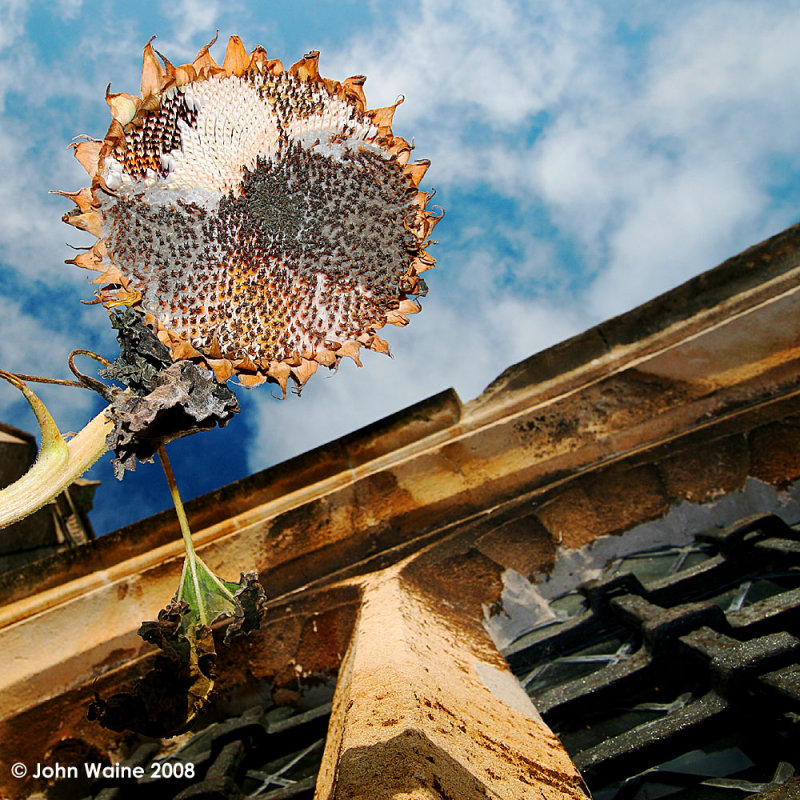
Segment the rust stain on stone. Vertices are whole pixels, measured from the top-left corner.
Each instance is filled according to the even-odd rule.
[[[350,638],[357,614],[357,605],[339,605],[329,610],[314,613],[306,619],[300,636],[294,661],[302,670],[302,674],[305,679],[311,677],[322,679],[334,675],[339,668]]]
[[[137,650],[133,648],[119,648],[113,650],[101,661],[93,665],[93,671],[95,674],[103,672],[112,667],[115,667],[125,663],[137,654]]]
[[[477,539],[476,544],[477,549],[496,563],[508,569],[513,569],[529,579],[538,574],[550,572],[555,560],[555,543],[549,532],[541,523],[534,513],[511,520],[491,529]]]
[[[301,680],[310,681],[327,678],[338,669],[349,640],[357,613],[360,594],[358,586],[342,586],[309,593],[286,604],[268,610],[266,619],[257,635],[248,636],[246,652],[241,655],[242,665],[254,683],[267,683],[275,688],[297,691]]]
[[[695,446],[659,461],[657,465],[665,488],[670,498],[698,503],[713,499],[727,493],[741,489],[744,485],[749,469],[749,453],[746,439],[742,434],[707,443],[701,446]]]
[[[523,446],[536,449],[539,453],[551,451],[562,452],[575,449],[583,444],[596,439],[600,434],[622,429],[652,417],[701,393],[698,388],[686,383],[674,381],[632,369],[614,374],[576,394],[561,398],[559,402],[536,410],[514,423],[514,430]]]
[[[415,584],[426,597],[443,600],[463,613],[481,620],[484,607],[496,605],[500,602],[503,589],[503,567],[476,549],[471,547],[461,552],[435,552],[421,556],[404,569],[404,576]]]
[[[750,474],[755,477],[780,489],[786,488],[800,476],[800,426],[794,424],[774,423],[756,429],[750,432],[748,439],[750,450]]]
[[[537,516],[558,542],[571,549],[577,549],[601,535],[612,535],[624,532],[634,526],[663,515],[669,509],[669,500],[655,466],[648,465],[632,468],[617,467],[578,479],[562,492],[551,498],[537,510]]]

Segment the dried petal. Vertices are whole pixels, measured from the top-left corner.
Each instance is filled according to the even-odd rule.
[[[370,117],[378,129],[379,135],[391,138],[392,134],[391,129],[394,114],[397,108],[405,99],[401,96],[393,105],[373,110],[369,112]]]
[[[343,344],[341,348],[337,352],[337,356],[342,357],[350,357],[359,367],[363,366],[360,360],[360,346],[357,342],[351,341]]]
[[[208,358],[207,363],[214,373],[217,381],[223,383],[232,377],[234,373],[232,364],[228,359]]]
[[[234,35],[230,37],[227,47],[225,58],[222,66],[227,76],[242,76],[250,64],[250,59],[239,37]]]
[[[175,68],[175,82],[176,86],[182,86],[198,80],[198,75],[197,71],[193,65],[183,65]]]
[[[421,309],[418,302],[409,298],[402,299],[397,310],[399,313],[409,315],[419,313]]]
[[[75,227],[88,232],[95,236],[100,237],[102,234],[102,221],[100,215],[94,212],[89,212],[85,213],[68,213],[62,217],[62,221]]]
[[[219,69],[219,65],[214,60],[209,51],[211,46],[218,40],[218,31],[213,39],[206,45],[200,49],[192,64],[196,72],[199,74],[204,70],[210,70]]]
[[[430,166],[430,160],[422,160],[420,161],[406,164],[405,171],[410,178],[414,186],[417,187],[421,181]]]
[[[76,204],[82,213],[88,212],[97,207],[97,204],[90,188],[85,187],[74,193],[65,192],[57,190],[51,190],[50,194],[57,194],[66,197]]]
[[[127,93],[115,93],[113,94],[109,92],[110,84],[106,91],[106,101],[111,109],[112,117],[120,123],[123,127],[129,123],[135,115],[140,103],[140,98]]]
[[[316,50],[313,50],[308,53],[299,61],[290,68],[289,74],[303,82],[313,81],[315,82],[320,79],[318,67],[318,62],[320,53]]]
[[[96,141],[87,141],[72,145],[74,148],[74,154],[76,158],[86,170],[90,177],[94,177],[98,171],[99,156],[103,143]]]
[[[355,103],[358,110],[364,113],[366,110],[366,100],[363,89],[363,85],[366,80],[366,76],[362,75],[348,77],[341,85],[346,97]]]
[[[144,49],[140,96],[144,99],[151,95],[156,95],[160,93],[167,77],[166,72],[157,58],[150,42],[156,37],[154,35],[147,43]]]
[[[300,365],[292,370],[292,375],[298,385],[302,387],[307,381],[316,371],[318,367],[318,363],[315,361],[307,359],[303,359]]]

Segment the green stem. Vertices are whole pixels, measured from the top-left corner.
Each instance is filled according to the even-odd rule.
[[[0,379],[4,379],[22,391],[35,414],[41,430],[42,440],[40,451],[33,466],[14,483],[0,491],[0,529],[18,521],[31,514],[49,502],[79,477],[107,450],[106,437],[113,427],[108,415],[108,408],[104,409],[75,436],[69,442],[65,442],[47,409],[38,397],[16,375],[0,370]]]
[[[196,555],[186,514],[181,500],[172,468],[164,447],[160,446],[157,452],[163,468],[178,519],[186,551],[186,562],[189,568],[197,600],[197,609],[202,626],[208,624],[205,606],[201,593],[197,565],[198,559]]]

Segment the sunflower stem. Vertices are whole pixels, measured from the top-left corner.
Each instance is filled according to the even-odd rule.
[[[167,482],[178,519],[186,552],[186,560],[183,571],[188,566],[197,601],[197,612],[202,625],[208,625],[207,615],[200,586],[198,574],[198,558],[193,543],[187,517],[185,511],[170,462],[163,445],[158,448],[158,454]],[[178,597],[184,585],[183,576]]]
[[[0,491],[0,529],[29,516],[52,500],[86,471],[107,449],[106,437],[113,427],[106,408],[95,417],[76,435],[66,442],[44,404],[24,383],[19,376],[0,370],[0,376],[22,392],[35,414],[40,427],[42,439],[39,453],[35,462],[25,474],[12,484]]]

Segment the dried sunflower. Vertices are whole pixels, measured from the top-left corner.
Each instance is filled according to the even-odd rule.
[[[144,320],[176,359],[191,359],[209,366],[221,381],[236,375],[245,386],[274,381],[285,391],[289,378],[301,386],[320,365],[334,367],[343,356],[359,361],[360,347],[387,353],[387,344],[375,333],[386,324],[405,325],[427,288],[419,276],[436,263],[427,251],[430,233],[442,215],[426,208],[433,195],[417,190],[430,162],[409,163],[411,144],[391,132],[396,105],[367,111],[361,75],[340,82],[319,76],[317,50],[309,53],[287,70],[258,46],[248,55],[239,38],[232,36],[222,66],[215,63],[206,44],[191,64],[175,67],[148,44],[144,49],[140,96],[106,92],[113,119],[104,140],[76,143],[75,155],[88,172],[92,186],[64,194],[78,205],[63,220],[98,237],[96,245],[69,262],[98,272],[96,300],[106,306],[127,305],[143,313]]]

